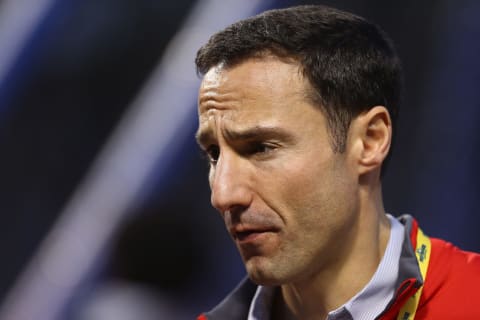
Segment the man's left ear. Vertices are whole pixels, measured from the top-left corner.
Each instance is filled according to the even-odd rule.
[[[359,174],[363,174],[376,168],[380,168],[389,151],[392,138],[392,125],[390,116],[388,110],[383,106],[375,106],[366,112],[362,113],[352,121],[353,136],[358,153],[357,152],[359,168]]]

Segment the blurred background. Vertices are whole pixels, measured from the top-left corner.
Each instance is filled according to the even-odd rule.
[[[382,26],[393,39],[404,64],[406,89],[392,161],[384,178],[385,209],[394,215],[409,213],[415,216],[428,234],[448,240],[468,250],[480,251],[479,216],[476,211],[480,204],[480,126],[476,124],[480,118],[480,2],[436,0],[415,1],[347,0],[330,1],[134,0],[0,0],[0,320],[61,319],[190,319],[217,303],[245,274],[241,261],[219,217],[210,206],[206,163],[200,156],[193,138],[196,127],[196,93],[200,80],[196,74],[193,60],[197,49],[214,32],[237,20],[268,9],[308,3],[322,3],[357,13]]]

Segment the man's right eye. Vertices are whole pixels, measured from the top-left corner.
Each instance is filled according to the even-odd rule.
[[[209,162],[212,164],[216,164],[218,160],[220,154],[220,150],[219,146],[215,145],[210,145],[205,151],[206,154]]]

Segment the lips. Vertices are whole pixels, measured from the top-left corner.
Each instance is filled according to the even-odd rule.
[[[261,245],[270,238],[273,234],[281,231],[282,223],[278,216],[279,215],[263,213],[259,210],[247,210],[240,212],[229,211],[224,212],[225,225],[231,236],[236,243],[243,246],[247,244],[256,246]]]
[[[258,232],[255,231],[245,231],[241,232],[236,232],[234,235],[235,238],[241,241],[248,237],[249,236],[254,234]]]
[[[251,242],[257,240],[261,240],[262,236],[267,235],[265,234],[272,233],[278,231],[275,227],[268,227],[262,226],[264,227],[252,227],[248,228],[242,227],[234,227],[230,229],[230,233],[234,239],[240,243],[244,243]]]
[[[247,240],[251,239],[257,235],[262,233],[263,232],[255,231],[251,230],[251,231],[238,232],[234,234],[234,238],[240,241],[241,242],[247,241]]]

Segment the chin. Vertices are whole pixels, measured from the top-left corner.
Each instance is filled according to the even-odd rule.
[[[282,282],[275,278],[267,277],[260,277],[256,275],[250,274],[249,273],[249,277],[255,284],[265,286],[278,286],[283,284]]]
[[[272,286],[281,285],[287,283],[288,281],[287,277],[282,276],[281,268],[277,265],[265,260],[265,258],[253,258],[246,262],[246,269],[249,277],[252,281],[258,285],[268,286]]]

